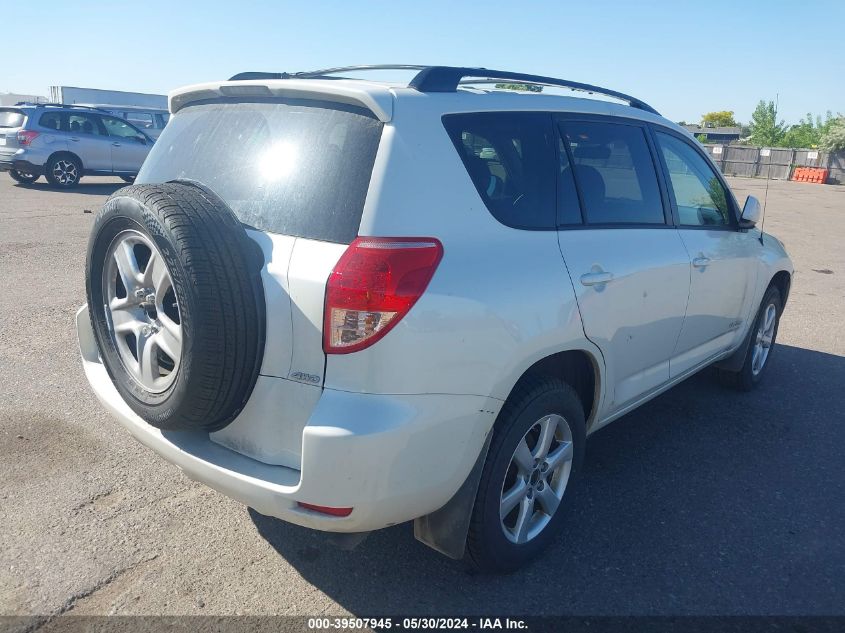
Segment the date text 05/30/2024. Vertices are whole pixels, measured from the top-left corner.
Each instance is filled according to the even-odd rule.
[[[524,630],[528,628],[527,623],[523,620],[516,618],[480,617],[476,618],[420,617],[422,618],[408,617],[400,619],[388,617],[380,618],[342,617],[340,618],[309,618],[307,624],[309,630],[360,630],[364,629],[377,630],[441,630],[445,629],[466,630]]]

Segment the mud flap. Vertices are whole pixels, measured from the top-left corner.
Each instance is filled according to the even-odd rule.
[[[460,559],[464,557],[467,536],[478,488],[492,437],[492,428],[470,473],[455,495],[444,506],[432,513],[415,519],[414,524],[414,534],[417,539],[441,553],[453,559]]]
[[[752,323],[748,333],[739,348],[732,354],[728,357],[715,363],[715,367],[719,369],[731,372],[737,372],[741,370],[744,364],[748,350],[755,332],[756,318]]]

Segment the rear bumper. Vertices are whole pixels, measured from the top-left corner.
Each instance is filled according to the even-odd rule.
[[[13,170],[19,171],[25,173],[39,176],[43,174],[43,167],[24,160],[18,160],[11,157],[0,156],[0,172],[7,172]]]
[[[130,409],[116,391],[99,357],[86,306],[77,312],[77,329],[85,374],[99,400],[136,439],[182,469],[188,477],[201,482],[265,514],[307,527],[331,532],[358,532],[378,529],[426,515],[446,504],[470,473],[502,402],[481,396],[439,395],[377,395],[324,390],[302,434],[301,470],[263,463],[213,442],[207,433],[162,431],[147,424]],[[354,508],[348,517],[332,517],[298,507],[298,501],[325,506]]]

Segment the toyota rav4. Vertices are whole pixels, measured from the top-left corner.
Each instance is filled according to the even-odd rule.
[[[794,270],[781,242],[760,230],[761,206],[750,196],[740,208],[726,182],[697,142],[642,101],[613,90],[552,78],[475,68],[417,67],[409,84],[348,78],[373,66],[300,73],[247,73],[171,93],[171,119],[133,184],[113,194],[95,219],[87,253],[87,303],[76,316],[85,373],[96,395],[133,436],[193,477],[261,512],[308,528],[354,535],[413,520],[416,537],[449,556],[466,559],[482,570],[512,570],[538,554],[563,529],[561,508],[584,459],[586,436],[711,364],[728,384],[746,390],[757,386],[768,368]],[[557,94],[495,89],[496,81],[548,86]]]

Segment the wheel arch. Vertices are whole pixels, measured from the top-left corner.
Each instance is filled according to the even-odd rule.
[[[774,275],[768,285],[777,287],[780,293],[782,302],[782,307],[785,307],[791,286],[792,276],[788,270],[781,270],[774,274]]]
[[[84,163],[79,155],[69,150],[57,150],[49,155],[44,165],[44,169],[46,170],[51,161],[60,156],[68,156],[72,158],[78,162],[83,173],[85,168]]]
[[[584,349],[568,349],[555,352],[536,360],[529,366],[525,368],[508,393],[508,398],[525,381],[533,377],[549,377],[559,379],[571,386],[577,393],[582,403],[588,431],[595,421],[599,407],[601,392],[603,386],[600,356],[590,350]]]

